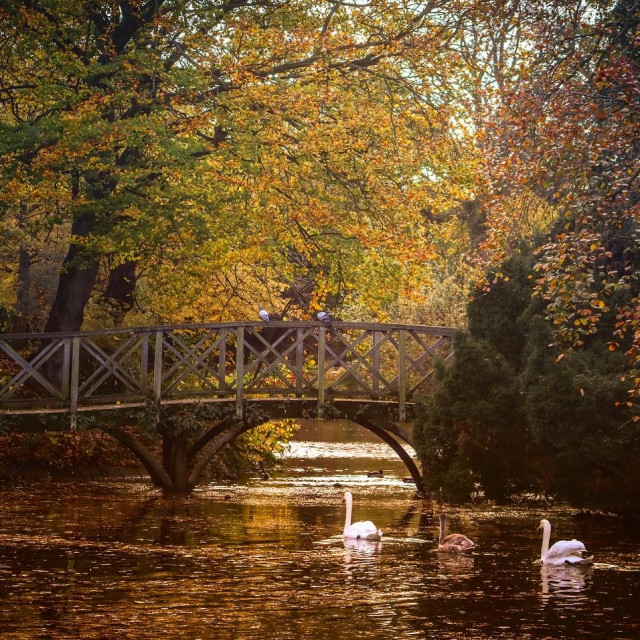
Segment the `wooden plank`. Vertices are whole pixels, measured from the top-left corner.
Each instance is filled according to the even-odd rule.
[[[61,392],[52,385],[47,379],[42,376],[38,370],[60,347],[62,343],[61,341],[52,341],[29,362],[3,340],[0,343],[0,348],[16,362],[22,368],[2,389],[3,392],[0,397],[9,397],[22,383],[30,377],[38,382],[54,397],[61,398]]]
[[[71,340],[64,338],[63,355],[62,383],[61,396],[63,400],[69,399],[70,385],[71,354]]]
[[[259,331],[251,332],[266,348],[260,351],[252,345],[247,342],[246,345],[256,357],[256,361],[251,366],[246,368],[248,373],[252,368],[256,368],[261,364],[267,366],[271,366],[275,364],[283,364],[293,371],[293,369],[285,359],[285,356],[292,352],[295,347],[295,342],[284,351],[279,351],[275,348],[291,335],[292,330],[290,329],[278,336],[278,338],[272,343],[266,340]],[[267,358],[271,355],[275,356],[275,361],[269,361]]]
[[[211,333],[207,333],[194,347],[190,347],[174,333],[172,333],[172,340],[182,349],[182,353],[172,344],[168,343],[164,346],[176,357],[177,361],[163,376],[163,382],[169,382],[173,374],[179,370],[182,365],[185,369],[165,387],[165,392],[168,392],[182,381],[184,377],[191,373],[197,376],[203,384],[213,390],[217,388],[205,377],[207,373],[218,381],[218,386],[224,382],[224,378],[220,379],[217,372],[213,370],[210,366],[206,364],[205,359],[218,345],[220,338],[214,339],[212,343],[202,352],[197,351],[207,340],[212,337]],[[193,360],[187,359],[189,355]]]
[[[54,332],[46,334],[46,338],[72,338],[78,336],[114,335],[119,333],[170,332],[178,330],[193,330],[210,329],[217,330],[223,328],[233,330],[238,327],[250,328],[265,326],[261,321],[245,322],[197,323],[191,323],[168,325],[154,325],[138,327],[67,332]],[[455,328],[434,326],[351,322],[340,322],[334,321],[331,326],[336,330],[347,329],[376,330],[387,331],[404,329],[432,335],[452,336],[459,330]],[[272,321],[269,326],[294,328],[299,327],[320,326],[320,322],[290,321]],[[21,333],[17,334],[3,334],[3,340],[41,340],[44,335],[40,333]]]
[[[342,359],[342,357],[338,355],[327,345],[325,351],[333,357],[332,366],[342,366],[344,370],[340,376],[330,383],[329,387],[335,389],[341,381],[350,378],[358,383],[364,391],[370,394],[371,392],[371,388],[356,372],[357,367],[361,364],[364,364],[371,369],[371,365],[365,362],[360,354],[355,352],[357,358],[355,362],[349,363]]]
[[[407,383],[406,358],[406,331],[401,329],[399,333],[398,364],[398,411],[399,421],[402,422],[406,421],[406,387]]]
[[[162,397],[162,364],[163,342],[163,330],[158,330],[155,334],[154,365],[153,396],[155,404],[159,405]]]
[[[318,375],[317,373],[317,410],[318,418],[324,417],[325,391],[325,360],[326,338],[326,327],[322,326],[319,329],[318,339],[317,366]]]
[[[256,334],[267,347],[264,351],[258,352],[252,345],[248,344],[245,346],[257,357],[252,364],[245,369],[245,374],[258,369],[262,363],[264,368],[251,382],[247,388],[257,389],[262,381],[266,380],[268,375],[272,374],[276,376],[284,383],[287,390],[294,391],[295,385],[278,370],[279,366],[283,366],[291,371],[294,375],[296,382],[300,379],[307,387],[311,388],[311,386],[290,362],[287,356],[295,350],[296,346],[295,341],[282,352],[276,350],[260,335]],[[287,333],[280,336],[272,345],[276,346],[282,342],[292,333],[288,331]],[[267,358],[269,350],[276,357],[271,363]],[[308,331],[303,338],[310,335],[311,331]]]
[[[149,363],[149,333],[145,333],[142,338],[140,353],[140,387],[143,391],[148,389],[149,381],[148,369]]]
[[[376,329],[373,333],[373,365],[374,371],[380,373],[380,331]],[[372,382],[372,386],[374,394],[374,397],[379,391],[379,375],[374,374]]]
[[[245,370],[244,361],[244,327],[237,327],[236,336],[236,415],[238,419],[243,419],[244,383],[244,374]]]
[[[296,384],[296,396],[301,396],[302,392],[304,360],[304,333],[303,328],[298,327],[296,331]]]
[[[82,384],[80,390],[81,395],[85,397],[91,396],[110,376],[119,380],[131,391],[140,392],[139,382],[124,368],[124,364],[139,347],[140,343],[135,334],[119,345],[113,353],[109,354],[93,342],[90,338],[85,336],[82,341],[82,345],[86,352],[90,354],[100,366],[95,370],[91,374]]]
[[[77,336],[72,339],[71,367],[70,396],[71,429],[75,429],[76,425],[76,418],[78,405],[79,385],[80,353],[80,346],[81,338]]]
[[[331,384],[334,387],[342,380],[348,377],[352,378],[362,386],[367,391],[372,392],[372,386],[363,381],[355,372],[358,366],[362,365],[372,373],[372,379],[382,383],[386,389],[390,388],[390,384],[381,374],[378,366],[377,370],[371,362],[367,359],[372,356],[374,352],[374,347],[369,348],[363,355],[355,348],[368,337],[369,332],[363,331],[359,337],[352,343],[347,342],[343,336],[336,334],[339,339],[346,348],[338,355],[327,345],[327,352],[331,354],[334,359],[332,364],[337,364],[344,367],[345,372]],[[357,359],[352,363],[347,363],[344,359],[350,351]],[[378,342],[378,348],[385,342],[389,340],[389,333]]]
[[[226,380],[226,343],[228,330],[226,328],[219,331],[219,350],[218,373],[218,377],[220,381],[220,389],[223,389],[227,387]]]

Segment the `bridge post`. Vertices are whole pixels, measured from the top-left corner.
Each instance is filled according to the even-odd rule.
[[[317,375],[318,391],[317,400],[317,410],[318,418],[324,418],[325,388],[325,360],[326,338],[326,327],[320,327],[319,330],[318,340]]]
[[[63,362],[61,395],[63,400],[68,400],[70,396],[70,375],[71,353],[71,340],[67,338],[63,340]]]
[[[77,414],[79,386],[80,350],[80,337],[76,336],[72,340],[71,367],[70,396],[71,429],[75,429],[77,424]]]
[[[298,328],[296,332],[296,396],[300,397],[302,393],[302,382],[304,358],[304,333],[302,328]]]
[[[244,327],[240,326],[237,329],[236,360],[236,417],[241,420],[243,416],[244,372]]]
[[[157,330],[156,335],[154,357],[154,401],[159,407],[162,393],[162,361],[163,339],[163,330]]]
[[[220,329],[219,349],[219,353],[218,372],[220,380],[225,380],[226,370],[226,361],[227,355],[226,351],[227,329]]]
[[[144,332],[142,339],[140,353],[140,385],[142,389],[148,389],[149,380],[148,379],[149,350],[149,332]]]
[[[399,358],[398,367],[398,419],[401,423],[406,421],[406,393],[407,382],[406,351],[406,331],[402,329],[399,332],[399,339],[398,354]]]
[[[380,330],[373,330],[373,367],[376,374],[380,372],[380,345],[379,345],[381,334]],[[377,399],[380,386],[380,381],[378,375],[374,375],[372,382],[372,387],[374,394],[374,398]]]

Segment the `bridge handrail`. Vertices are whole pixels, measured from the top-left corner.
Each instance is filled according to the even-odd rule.
[[[188,323],[139,326],[84,330],[67,332],[0,333],[0,340],[31,340],[49,338],[70,338],[86,336],[124,334],[129,333],[150,333],[158,331],[191,330],[226,328],[230,329],[238,327],[250,328],[255,327],[277,327],[300,328],[312,326],[321,327],[329,327],[326,323],[315,321],[291,320],[293,321],[272,321],[268,324],[258,321],[221,322],[213,323]],[[380,323],[333,321],[330,326],[335,328],[356,329],[371,331],[378,330],[382,331],[397,330],[417,331],[431,335],[454,336],[458,329],[454,328],[426,325],[414,325],[395,323]]]

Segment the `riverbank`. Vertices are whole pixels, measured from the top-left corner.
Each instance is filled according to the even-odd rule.
[[[103,465],[93,465],[74,467],[60,467],[11,463],[2,463],[0,467],[0,482],[7,484],[34,481],[40,482],[53,481],[116,479],[141,480],[150,479],[143,466]]]

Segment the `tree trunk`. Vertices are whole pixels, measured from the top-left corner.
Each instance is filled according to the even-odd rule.
[[[15,307],[19,317],[14,325],[13,330],[18,333],[28,333],[31,329],[31,321],[35,311],[35,303],[32,292],[31,269],[31,256],[29,252],[25,247],[21,246],[19,250],[18,275],[18,280],[16,292],[16,303]]]
[[[84,310],[93,290],[99,266],[99,256],[91,255],[80,245],[72,243],[63,262],[58,287],[51,311],[44,332],[59,331],[75,331],[81,328],[84,317]],[[142,28],[152,23],[159,12],[164,0],[156,0],[140,4],[127,2],[120,4],[120,12],[114,12],[112,19],[103,14],[96,20],[97,14],[88,14],[99,31],[105,47],[96,61],[100,64],[95,69],[95,73],[86,80],[90,88],[108,89],[102,66],[113,63],[115,58],[121,54]],[[88,200],[100,203],[112,194],[116,186],[116,180],[113,173],[108,171],[88,171],[82,175],[75,171],[72,176],[72,190],[74,199],[79,194],[81,178],[84,178]],[[107,219],[97,220],[95,212],[80,214],[72,223],[72,237],[85,237],[97,231],[100,235],[108,233],[110,226]],[[107,111],[104,115],[105,120],[112,121],[116,116],[113,111]],[[119,162],[125,161],[129,154],[123,153]]]
[[[84,318],[85,307],[90,298],[95,282],[98,270],[98,260],[82,260],[83,249],[76,244],[72,244],[67,255],[64,260],[56,294],[48,320],[45,327],[45,332],[68,331],[76,331],[81,329]]]
[[[103,297],[109,308],[108,310],[114,322],[115,326],[121,325],[127,312],[133,308],[135,301],[134,295],[136,283],[136,276],[135,272],[136,264],[134,261],[128,261],[110,270],[108,282],[104,292]]]
[[[193,487],[189,484],[188,443],[188,438],[186,433],[174,435],[166,432],[163,435],[163,467],[172,482],[172,486],[170,490],[179,493],[189,493]]]
[[[98,271],[99,259],[80,244],[72,241],[67,254],[63,261],[56,293],[44,332],[76,331],[81,329],[84,317],[84,311],[93,289]],[[115,187],[115,183],[102,173],[87,179],[87,192],[90,198],[97,200],[108,196]],[[71,231],[71,238],[85,238],[94,232],[97,220],[94,212],[85,212],[73,220]],[[75,172],[72,176],[72,196],[75,201],[80,191],[80,175]]]
[[[15,307],[19,317],[13,329],[18,333],[28,333],[31,329],[31,322],[36,310],[32,287],[32,258],[28,247],[21,245],[19,249],[19,254],[16,295],[16,302]],[[22,200],[20,206],[20,213],[18,219],[18,226],[23,233],[26,229],[28,213],[28,206],[26,200]]]
[[[145,467],[155,485],[166,490],[173,490],[173,485],[171,479],[162,466],[152,453],[141,443],[133,436],[123,429],[116,427],[100,427],[102,431],[114,437],[131,451]]]

